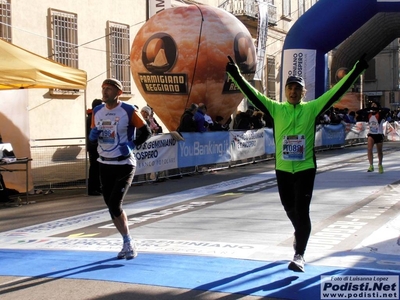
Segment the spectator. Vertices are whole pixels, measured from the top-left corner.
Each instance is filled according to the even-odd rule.
[[[213,119],[212,121],[211,115],[210,117],[207,113],[207,108],[208,107],[204,106],[205,110],[204,118],[206,123],[205,123],[208,130],[209,131],[211,131],[214,124]]]
[[[224,127],[228,130],[229,130],[232,122],[232,120],[231,115],[223,125],[223,127]]]
[[[349,117],[349,110],[348,108],[344,108],[342,112],[342,116],[341,116],[343,121],[346,123],[351,123]]]
[[[224,125],[226,124],[222,124],[223,118],[224,117],[218,116],[217,116],[214,123],[213,127],[210,129],[213,131],[226,131],[230,128]]]
[[[259,129],[265,127],[265,122],[263,118],[264,117],[264,113],[260,111],[254,111],[253,115],[251,119],[252,121],[253,129]]]
[[[144,106],[141,110],[141,113],[144,119],[152,131],[152,135],[157,135],[158,133],[162,133],[162,127],[158,124],[154,118],[154,114],[152,108],[148,106]]]
[[[148,126],[150,126],[150,122],[149,117],[151,113],[151,108],[147,106],[144,106],[140,111],[141,114],[143,118],[146,122]]]
[[[355,124],[356,122],[356,115],[355,111],[350,111],[347,116],[349,122],[347,123]]]
[[[197,126],[196,128],[196,123],[194,119],[195,113],[196,113],[198,109],[198,105],[194,103],[192,103],[190,107],[187,109],[185,111],[182,115],[180,120],[180,124],[177,130],[179,132],[196,132]]]
[[[263,112],[263,118],[265,123],[265,127],[272,128],[273,128],[273,120],[269,112]]]
[[[199,132],[204,132],[208,131],[208,124],[205,119],[205,116],[207,108],[206,107],[204,103],[200,103],[198,106],[197,112],[195,113],[194,118],[196,125],[196,131]]]
[[[98,106],[103,104],[102,99],[96,99],[92,101],[91,108],[87,110],[86,125],[86,136],[87,138],[86,145],[89,158],[88,186],[88,196],[100,196],[102,191],[101,187],[99,171],[99,164],[98,160],[99,156],[97,148],[98,145],[96,141],[93,143],[89,141],[89,137],[91,128],[91,124],[93,109]]]
[[[237,129],[238,128],[238,124],[240,123],[241,114],[242,112],[241,110],[237,110],[236,114],[233,120],[233,129]]]
[[[340,115],[338,110],[333,108],[332,106],[329,110],[330,114],[329,116],[330,118],[330,124],[340,124],[342,121],[342,119]]]
[[[319,121],[320,124],[330,124],[331,122],[330,115],[330,111],[328,110],[326,111],[320,116]]]
[[[152,108],[150,108],[151,110],[150,117],[149,115],[150,125],[151,130],[152,128],[153,135],[159,134],[164,132],[163,131],[162,126],[158,123],[154,117],[154,112]]]
[[[241,112],[239,118],[239,120],[235,129],[242,130],[249,130],[253,128],[252,119],[252,117],[254,110],[253,110],[249,108],[249,109],[246,110],[246,112]]]

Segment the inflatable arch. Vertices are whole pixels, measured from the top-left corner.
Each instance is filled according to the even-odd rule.
[[[387,46],[391,41],[400,36],[400,0],[320,0],[296,21],[288,33],[283,46],[281,82],[285,81],[288,76],[292,75],[303,76],[306,83],[307,94],[305,100],[311,100],[323,94],[329,88],[327,61],[327,53],[334,48],[341,44],[331,64],[332,74],[335,74],[338,69],[344,67],[350,68],[365,52],[367,61],[371,59]],[[284,87],[282,83],[281,88],[281,99],[284,99]]]

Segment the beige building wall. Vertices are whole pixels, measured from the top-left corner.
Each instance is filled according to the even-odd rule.
[[[116,1],[108,0],[97,1],[93,0],[21,0],[12,2],[12,43],[44,57],[49,57],[48,44],[48,9],[50,8],[77,14],[78,22],[79,68],[87,72],[88,82],[86,92],[75,98],[54,97],[49,94],[49,90],[41,89],[36,90],[31,89],[28,94],[29,100],[30,138],[35,139],[72,138],[85,136],[85,105],[90,106],[93,99],[101,97],[101,83],[107,76],[106,33],[106,22],[110,21],[130,25],[131,45],[137,32],[144,23],[146,18],[146,10],[145,1],[120,0]],[[136,104],[141,107],[146,104],[133,84],[132,94],[128,102]]]
[[[399,68],[400,46],[399,38],[394,39],[388,46],[377,55],[370,64],[373,70],[371,70],[371,74],[366,74],[364,82],[364,91],[369,100],[375,100],[380,101],[380,104],[393,110],[397,110],[400,106],[400,95]]]
[[[85,124],[86,108],[90,107],[94,98],[101,98],[101,83],[108,75],[107,67],[108,63],[106,30],[108,21],[129,25],[130,29],[130,46],[137,33],[146,20],[146,1],[124,0],[19,0],[11,0],[12,43],[29,51],[48,58],[50,54],[49,39],[49,9],[54,9],[77,15],[78,37],[79,69],[87,72],[87,88],[75,97],[57,96],[52,95],[48,89],[29,89],[22,91],[13,91],[24,97],[19,103],[23,103],[15,110],[20,112],[18,116],[22,120],[26,119],[26,127],[22,132],[26,146],[22,147],[29,152],[29,146],[34,158],[32,177],[44,179],[56,182],[52,177],[68,172],[55,162],[36,157],[41,153],[62,150],[71,146],[73,151],[80,150],[79,159],[75,160],[77,153],[73,152],[71,161],[67,167],[71,180],[84,177],[85,169],[74,165],[81,163],[84,152]],[[273,83],[278,97],[281,85],[280,78],[281,57],[283,45],[286,35],[299,16],[298,4],[303,2],[299,0],[285,0],[291,3],[290,15],[283,15],[284,0],[269,0],[270,4],[276,8],[276,23],[268,28],[268,35],[266,43],[266,57],[275,59],[274,70],[275,78]],[[123,100],[141,107],[147,104],[131,79],[132,92]],[[172,6],[185,5],[192,3],[210,5],[218,7],[224,4],[226,0],[203,0],[195,1],[171,0]],[[257,18],[251,18],[251,24],[244,22],[246,26],[254,26],[248,29],[254,33],[253,37],[256,42],[256,37]],[[316,0],[304,0],[304,10],[309,9]],[[51,175],[44,173],[39,176],[40,169],[48,169],[52,171]],[[18,155],[29,156],[29,153],[18,151]],[[249,1],[254,4],[252,0],[227,0],[231,1]],[[48,150],[44,150],[43,146],[49,146]],[[29,188],[33,187],[31,179]],[[15,100],[13,105],[19,105]],[[79,148],[73,145],[79,143]],[[50,160],[55,157],[49,156]]]
[[[146,1],[119,0],[117,6],[115,1],[109,0],[96,1],[92,0],[29,0],[12,1],[12,43],[44,57],[49,57],[48,40],[49,33],[48,14],[49,7],[70,13],[77,13],[78,19],[79,68],[86,71],[88,76],[87,90],[79,96],[74,98],[55,97],[49,94],[49,90],[28,90],[28,110],[30,129],[30,138],[34,140],[41,139],[66,138],[84,137],[85,117],[85,108],[89,106],[93,99],[101,97],[101,82],[107,75],[106,22],[110,21],[130,25],[130,43],[132,44],[136,34],[145,22],[146,16]],[[400,104],[398,67],[399,61],[399,43],[397,39],[375,58],[376,80],[364,82],[364,91],[372,95],[381,95],[381,102],[386,106],[397,108]],[[283,45],[286,36],[291,27],[301,15],[299,7],[300,0],[291,0],[291,10],[290,15],[283,15],[284,0],[270,0],[271,5],[276,6],[276,21],[275,26],[269,26],[266,48],[266,57],[275,58],[275,85],[277,100],[279,100],[281,59]],[[132,93],[127,101],[140,107],[146,104],[132,80]],[[220,6],[226,1],[220,0],[200,0],[195,3],[216,6]],[[304,11],[308,10],[317,1],[313,0],[304,0]],[[171,0],[172,6],[185,5],[182,1]]]

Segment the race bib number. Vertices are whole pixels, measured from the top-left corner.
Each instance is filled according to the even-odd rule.
[[[102,131],[98,141],[101,144],[114,144],[115,142],[116,134],[115,136],[116,131],[117,123],[110,120],[102,120],[97,124],[97,128]]]
[[[305,136],[303,135],[292,135],[290,136],[284,136],[282,148],[282,155],[283,160],[300,161],[305,159]]]
[[[379,134],[379,123],[376,117],[374,116],[376,115],[374,115],[370,117],[369,122],[370,133],[373,134]]]

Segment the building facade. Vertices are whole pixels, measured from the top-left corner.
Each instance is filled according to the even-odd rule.
[[[85,124],[84,120],[86,108],[90,106],[93,99],[101,97],[101,82],[108,77],[116,77],[124,83],[124,93],[123,100],[142,107],[146,104],[134,84],[130,74],[129,57],[131,46],[137,32],[145,22],[148,13],[146,1],[121,0],[117,2],[109,0],[102,0],[101,4],[92,0],[61,0],[57,1],[47,0],[0,0],[1,22],[0,37],[27,50],[69,66],[85,70],[88,76],[86,91],[44,90],[29,90],[27,112],[29,120],[29,137],[33,140],[83,137]],[[172,6],[195,4],[199,5],[203,4],[222,8],[232,13],[247,26],[256,44],[258,37],[258,2],[268,2],[268,26],[265,50],[265,59],[262,82],[257,87],[263,90],[266,95],[281,102],[279,92],[281,87],[280,76],[282,47],[286,36],[291,27],[317,0],[229,0],[179,1],[164,1]],[[396,108],[400,105],[399,84],[399,39],[396,39],[370,62],[370,68],[364,76],[363,91],[370,99],[379,99],[383,105]],[[165,2],[154,0],[159,4]]]
[[[381,105],[389,108],[392,110],[397,111],[400,107],[400,71],[399,67],[400,49],[400,39],[398,37],[392,42],[373,59],[369,63],[369,67],[366,72],[363,79],[363,91],[366,97],[365,99],[371,101],[378,101]]]

